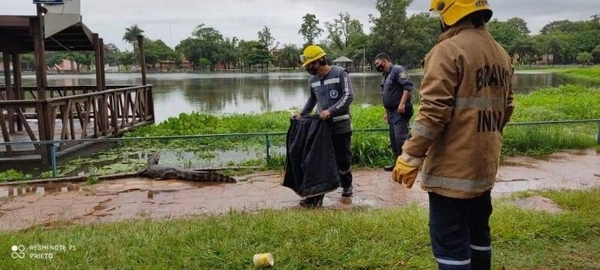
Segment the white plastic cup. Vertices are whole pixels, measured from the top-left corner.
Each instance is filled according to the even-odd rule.
[[[254,263],[255,266],[259,268],[265,268],[270,267],[274,265],[274,258],[272,254],[270,253],[264,253],[260,254],[255,254],[253,259]]]

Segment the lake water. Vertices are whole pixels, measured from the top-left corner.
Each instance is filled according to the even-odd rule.
[[[193,111],[214,114],[252,113],[287,110],[301,107],[309,96],[308,85],[308,74],[303,71],[293,73],[226,73],[206,74],[184,73],[168,73],[148,74],[148,83],[153,84],[153,88],[156,118],[157,124],[171,117],[176,117],[181,113],[188,113]],[[541,87],[554,86],[567,83],[586,85],[593,84],[586,80],[570,79],[548,72],[519,72],[514,78],[515,92],[520,93],[527,93]],[[354,104],[381,104],[380,87],[381,77],[380,73],[351,73],[351,80],[354,90]],[[95,85],[95,74],[66,74],[64,75],[48,75],[48,82],[50,86]],[[106,85],[141,85],[141,73],[124,74],[106,73]],[[35,86],[35,78],[31,76],[24,76],[23,80],[24,86]],[[413,82],[418,90],[422,74],[410,74]]]

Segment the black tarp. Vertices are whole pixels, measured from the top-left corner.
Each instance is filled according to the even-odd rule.
[[[340,183],[339,174],[336,162],[331,133],[331,123],[328,121],[322,121],[317,117],[312,116],[300,118],[296,120],[292,119],[287,133],[286,146],[285,177],[284,177],[283,186],[288,187],[302,197],[307,197],[325,193],[332,191],[340,187]]]

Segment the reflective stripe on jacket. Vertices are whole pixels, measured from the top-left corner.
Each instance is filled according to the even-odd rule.
[[[300,114],[305,115],[311,112],[316,104],[316,113],[319,114],[325,110],[329,110],[332,118],[332,134],[340,134],[350,132],[352,129],[350,117],[350,105],[353,100],[353,91],[347,69],[337,66],[331,66],[329,73],[322,77],[314,75],[309,79],[311,94]]]
[[[420,107],[411,131],[412,138],[404,144],[403,151],[412,158],[425,158],[422,170],[422,189],[452,198],[474,198],[493,187],[498,168],[503,136],[502,132],[512,113],[514,106],[513,100],[512,79],[513,71],[510,58],[507,53],[493,38],[485,27],[475,28],[469,20],[450,28],[440,36],[438,43],[426,56],[423,78],[420,91],[421,98]]]

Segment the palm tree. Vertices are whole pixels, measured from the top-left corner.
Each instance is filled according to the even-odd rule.
[[[143,30],[137,26],[137,24],[125,29],[126,31],[123,37],[123,40],[126,41],[132,45],[133,47],[134,52],[136,51],[138,46],[137,45],[138,36],[145,32]]]
[[[286,44],[281,50],[278,56],[277,57],[277,62],[279,62],[280,67],[293,67],[294,70],[299,65],[300,61],[299,56],[301,53],[300,49],[298,49],[295,45],[291,44]]]

